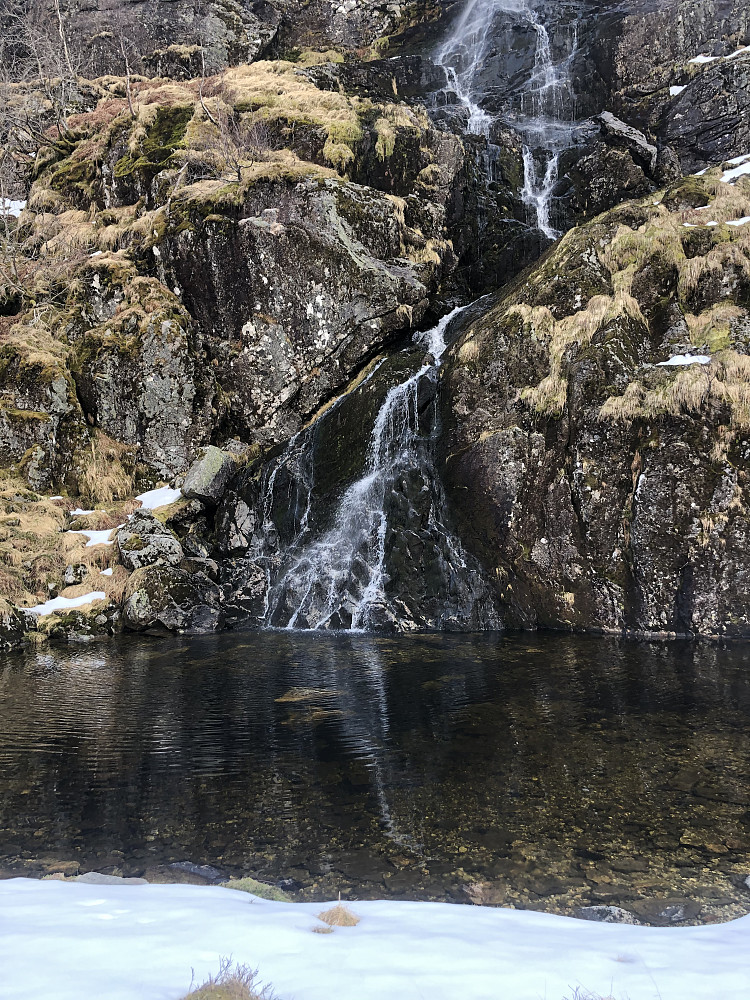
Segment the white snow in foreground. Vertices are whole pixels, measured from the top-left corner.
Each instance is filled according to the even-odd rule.
[[[709,364],[711,360],[711,356],[701,355],[682,354],[684,355],[675,355],[669,358],[669,360],[657,364],[657,366],[680,366],[698,364]]]
[[[101,885],[13,879],[0,882],[0,996],[22,1000],[177,1000],[189,989],[192,969],[196,985],[217,971],[222,956],[258,969],[261,980],[272,985],[281,1000],[537,1000],[569,999],[576,988],[623,1000],[747,1000],[750,977],[750,915],[723,925],[666,929],[594,923],[541,913],[439,903],[372,901],[350,904],[362,922],[324,935],[311,932],[325,904],[271,903],[230,889],[185,885]]]
[[[693,64],[704,64],[711,63],[718,60],[720,58],[716,56],[711,56],[703,54],[699,54],[699,55],[691,59],[689,62]]]
[[[95,591],[78,597],[70,598],[59,596],[44,603],[30,608],[22,609],[28,613],[35,615],[47,615],[53,613],[58,610],[66,610],[82,606],[97,600],[103,600],[107,598],[105,592]],[[2,916],[0,913],[0,928],[1,926]],[[3,995],[0,990],[0,997]]]
[[[4,198],[0,200],[0,214],[12,216],[18,218],[23,210],[25,209],[27,202],[24,200],[15,200]]]
[[[99,544],[111,545],[114,544],[114,539],[109,538],[121,525],[115,528],[96,530],[92,530],[84,529],[66,532],[70,533],[85,535],[88,539],[85,547],[90,547]]]
[[[183,495],[179,489],[173,489],[167,486],[148,491],[136,497],[141,503],[143,509],[153,509],[170,504],[180,498]]]
[[[727,225],[735,227],[739,227],[750,223],[750,216],[746,216],[739,219],[726,222]]]
[[[680,95],[686,88],[686,86],[671,86],[669,90],[670,96],[674,97]]]

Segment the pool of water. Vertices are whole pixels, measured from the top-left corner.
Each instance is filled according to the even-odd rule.
[[[484,902],[571,912],[586,905],[620,905],[651,922],[724,919],[750,909],[750,647],[676,642],[665,644],[555,635],[429,635],[398,637],[267,632],[192,638],[124,638],[109,643],[38,649],[0,659],[0,875],[93,869],[154,877],[173,861],[209,864],[230,875],[251,874],[266,880],[288,879],[303,899],[342,895]]]

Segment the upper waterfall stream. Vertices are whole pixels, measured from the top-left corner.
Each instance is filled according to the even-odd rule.
[[[469,134],[483,135],[492,142],[492,126],[497,122],[508,125],[520,135],[523,143],[524,182],[521,197],[527,209],[529,222],[551,239],[560,237],[560,230],[554,225],[553,192],[558,179],[560,154],[573,143],[577,128],[571,77],[571,66],[577,50],[577,28],[573,24],[567,40],[567,56],[555,62],[548,27],[526,0],[469,0],[450,32],[435,54],[435,62],[445,70],[447,88],[466,112],[465,131]],[[516,106],[509,111],[490,111],[483,104],[489,93],[482,77],[493,51],[493,28],[500,19],[509,17],[527,26],[535,35],[533,67],[519,85]]]

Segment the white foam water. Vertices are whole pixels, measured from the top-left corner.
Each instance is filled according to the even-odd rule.
[[[403,471],[419,466],[424,438],[420,431],[418,397],[420,380],[435,375],[446,347],[445,332],[450,322],[465,306],[448,313],[432,330],[420,336],[428,355],[421,367],[404,381],[390,388],[374,420],[363,475],[345,490],[331,521],[331,526],[321,537],[305,540],[303,531],[292,561],[277,579],[269,594],[267,620],[269,624],[290,628],[324,629],[334,627],[346,627],[354,631],[365,631],[378,624],[372,620],[373,609],[387,609],[385,562],[388,515],[386,499],[397,476]]]
[[[577,49],[577,37],[574,30],[568,57],[555,64],[548,29],[525,0],[469,0],[448,36],[435,54],[435,61],[446,73],[446,88],[467,112],[466,133],[490,137],[491,129],[498,116],[491,113],[482,106],[483,92],[479,82],[480,75],[490,53],[493,26],[500,15],[514,14],[523,18],[536,33],[535,59],[532,72],[521,93],[522,113],[511,123],[523,140],[524,181],[521,197],[529,212],[529,220],[551,240],[561,234],[552,222],[553,191],[558,180],[560,153],[572,143],[575,124],[565,119],[566,109],[572,106],[570,68]]]

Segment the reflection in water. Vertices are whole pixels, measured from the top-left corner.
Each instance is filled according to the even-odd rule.
[[[7,656],[0,662],[0,870],[53,870],[63,862],[136,873],[184,859],[266,877],[292,877],[309,897],[347,889],[359,895],[485,900],[568,911],[584,903],[619,903],[655,920],[666,896],[687,916],[736,913],[750,903],[744,879],[750,872],[750,655],[743,646],[662,645],[564,636],[423,635],[410,638],[275,632],[178,640],[125,639],[97,649],[69,647]]]

